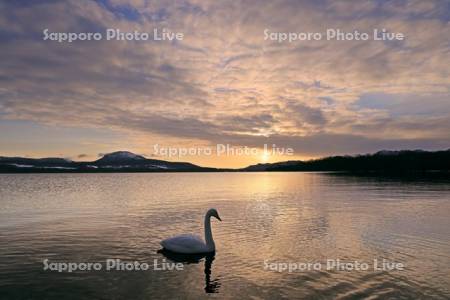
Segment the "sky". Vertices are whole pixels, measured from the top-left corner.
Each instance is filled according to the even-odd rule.
[[[416,149],[437,150],[450,148],[450,1],[325,1],[272,0],[246,1],[175,1],[117,0],[89,1],[85,0],[45,1],[1,1],[0,9],[0,156],[63,157],[75,160],[93,160],[105,153],[124,150],[160,159],[191,162],[205,166],[224,167],[240,167],[260,162],[315,158],[332,155],[370,153],[385,149]],[[101,40],[61,42],[43,39],[43,29],[53,32],[104,32],[108,28],[152,33],[155,28],[183,33],[183,40],[165,41],[113,41]],[[321,40],[282,42],[265,38],[264,32],[325,32],[330,28],[350,32],[356,31],[371,33],[376,29],[405,34],[404,40],[387,41]],[[248,147],[261,150],[265,144],[293,150],[293,154],[210,155],[200,154],[172,157],[155,152],[155,145],[169,149],[215,149],[218,144],[239,148]]]

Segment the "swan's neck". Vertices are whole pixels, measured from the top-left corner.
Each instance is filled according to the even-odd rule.
[[[208,215],[206,215],[204,220],[204,224],[205,238],[206,245],[210,251],[215,251],[215,244],[213,239],[211,227],[210,216]]]

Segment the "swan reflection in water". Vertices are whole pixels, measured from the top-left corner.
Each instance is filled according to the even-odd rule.
[[[201,262],[205,258],[204,270],[205,276],[205,287],[204,289],[206,293],[218,293],[221,285],[219,279],[220,278],[211,279],[211,270],[213,261],[215,258],[215,253],[193,254],[181,254],[172,252],[165,249],[162,249],[157,252],[163,255],[168,259],[174,262],[179,263],[177,262],[188,264],[197,264]]]

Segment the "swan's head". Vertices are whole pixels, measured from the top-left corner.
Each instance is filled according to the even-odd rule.
[[[207,215],[211,217],[211,216],[217,218],[220,222],[221,220],[221,219],[216,209],[212,208],[213,209],[209,209],[207,213]]]

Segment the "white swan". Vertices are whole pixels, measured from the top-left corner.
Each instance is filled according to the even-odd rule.
[[[206,214],[204,220],[204,225],[205,243],[200,237],[190,234],[186,234],[180,235],[166,239],[160,242],[161,246],[165,249],[173,252],[185,254],[195,254],[208,253],[215,252],[215,245],[212,234],[211,227],[211,223],[210,218],[214,217],[221,221],[221,220],[216,209],[209,209]]]

